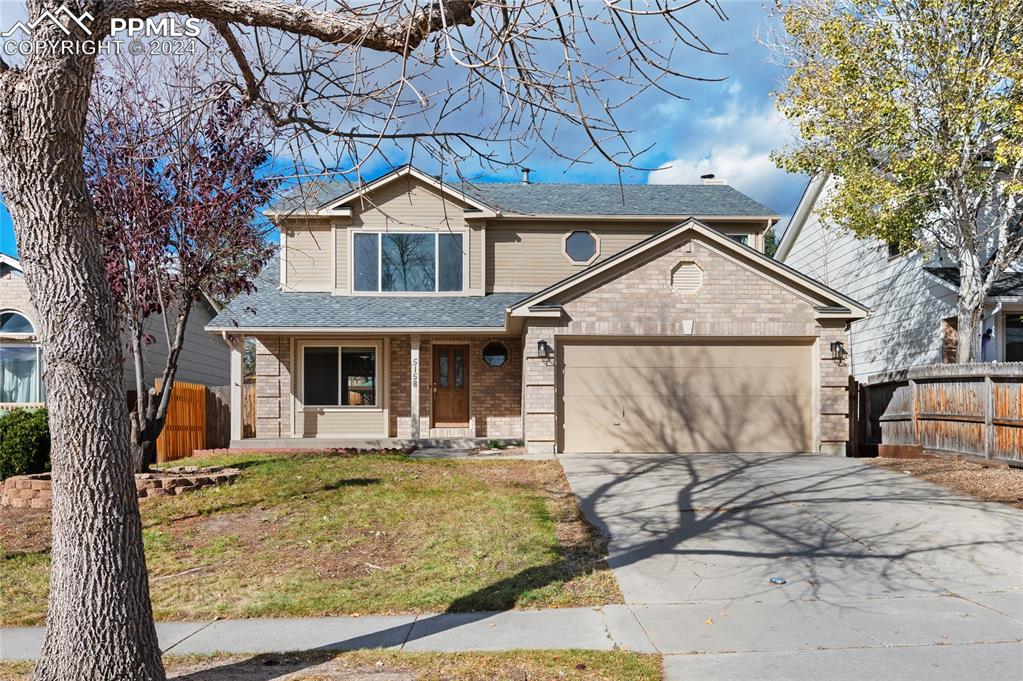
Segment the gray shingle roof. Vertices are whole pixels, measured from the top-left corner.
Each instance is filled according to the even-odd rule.
[[[452,184],[453,188],[502,213],[521,214],[644,216],[775,216],[774,211],[727,185],[566,184],[544,183],[480,182],[473,184]],[[355,190],[356,186],[346,180],[307,182],[287,190],[271,205],[271,210],[284,213],[302,210],[314,210]]]
[[[257,291],[237,297],[206,326],[207,330],[229,330],[237,328],[281,329],[438,328],[503,328],[505,309],[527,297],[530,293],[496,293],[483,296],[333,296],[329,293],[307,292],[284,292],[279,290],[279,258],[274,258],[257,279]]]
[[[727,185],[668,185],[614,184],[480,183],[463,188],[466,193],[477,198],[484,203],[507,213],[536,214],[655,216],[659,215],[678,216],[712,215],[763,216],[774,215],[775,212]]]
[[[995,282],[989,294],[992,297],[1009,297],[1018,296],[1023,297],[1023,273],[1010,271],[1002,274]],[[942,279],[958,289],[960,285],[960,273],[958,267],[925,267],[926,271]]]

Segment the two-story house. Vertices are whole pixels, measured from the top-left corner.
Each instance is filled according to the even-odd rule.
[[[256,339],[256,439],[261,446],[294,446],[311,437],[325,445],[349,439],[523,438],[532,452],[844,452],[849,432],[848,372],[843,357],[846,324],[868,313],[859,303],[763,255],[764,232],[778,219],[772,211],[723,183],[672,186],[521,183],[450,184],[406,166],[360,187],[325,183],[291,193],[268,211],[281,227],[281,257],[264,274],[256,292],[236,298],[206,329],[233,342],[234,443],[241,437],[242,338]]]
[[[823,220],[818,207],[825,200],[835,180],[822,174],[810,182],[774,255],[778,260],[858,299],[871,308],[870,317],[853,322],[850,331],[850,362],[852,374],[860,381],[876,374],[918,365],[954,361],[958,339],[956,306],[960,272],[954,261],[935,247],[906,252],[874,238],[861,239]],[[1023,272],[1010,271],[1003,274],[986,300],[980,332],[981,361],[1023,361]]]

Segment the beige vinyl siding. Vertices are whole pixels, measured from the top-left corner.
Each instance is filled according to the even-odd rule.
[[[357,229],[381,230],[385,231],[465,229],[464,204],[441,194],[435,189],[410,176],[398,179],[346,204],[352,209],[352,226]]]
[[[384,410],[346,411],[332,411],[314,407],[310,407],[296,414],[296,435],[300,437],[387,437],[387,414]]]
[[[599,255],[595,263],[607,258],[677,224],[679,220],[641,222],[555,221],[500,220],[489,222],[486,231],[486,271],[488,292],[538,291],[587,267],[583,264],[574,264],[564,256],[563,247],[565,234],[575,230],[587,230],[599,237]],[[707,221],[709,226],[729,234],[756,234],[764,230],[767,222]]]
[[[348,227],[335,221],[334,226],[335,234],[334,234],[336,254],[335,261],[336,272],[335,273],[335,291],[339,293],[350,293],[350,283],[348,279],[348,271],[349,243],[350,237]]]
[[[286,226],[286,247],[285,251],[286,285],[289,290],[302,291],[331,291],[334,283],[334,259],[332,226],[329,221],[300,220]]]
[[[466,241],[464,257],[467,274],[466,293],[482,294],[484,239],[485,232],[481,223],[470,227],[465,218],[465,205],[442,194],[437,190],[412,177],[400,178],[347,204],[352,209],[351,230],[394,231],[464,232]],[[350,290],[349,242],[350,234],[342,228],[338,233],[339,278],[338,287],[346,292]]]

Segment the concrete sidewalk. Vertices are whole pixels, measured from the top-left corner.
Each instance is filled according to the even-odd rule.
[[[600,608],[576,608],[447,614],[279,619],[223,620],[208,622],[164,622],[156,624],[162,651],[172,654],[289,652],[316,650],[338,651],[371,648],[443,652],[570,648],[604,650],[623,648],[639,652],[654,652],[653,646],[628,606],[613,605]],[[0,629],[0,659],[15,660],[36,659],[41,648],[44,632],[42,627]]]

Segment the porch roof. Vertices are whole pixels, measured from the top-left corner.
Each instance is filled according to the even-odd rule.
[[[279,290],[279,260],[275,257],[257,279],[255,292],[238,296],[205,327],[208,332],[237,332],[259,330],[273,332],[313,330],[387,329],[505,329],[505,309],[530,296],[530,292],[494,293],[483,296],[403,296],[397,295],[335,296],[325,292],[286,292]]]
[[[996,280],[988,296],[992,298],[1002,298],[1023,297],[1023,273],[1014,271],[1005,272]],[[960,272],[958,267],[925,267],[924,269],[931,274],[941,279],[952,287],[958,290],[960,283]]]

